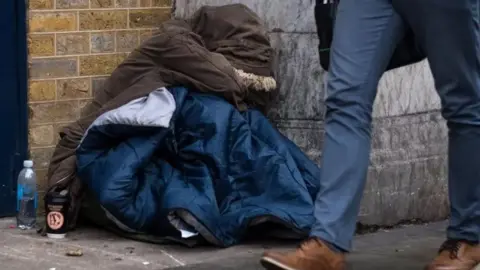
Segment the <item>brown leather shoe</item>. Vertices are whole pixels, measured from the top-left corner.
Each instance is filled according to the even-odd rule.
[[[473,245],[463,241],[453,240],[447,240],[440,249],[439,254],[431,264],[424,269],[427,270],[480,270],[480,245]]]
[[[295,252],[283,254],[282,253],[268,252],[264,253],[261,259],[261,264],[268,270],[346,270],[345,255],[341,253],[337,253],[331,250],[325,243],[318,239],[312,238],[301,245]]]

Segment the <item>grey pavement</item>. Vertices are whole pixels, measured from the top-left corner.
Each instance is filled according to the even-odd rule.
[[[11,219],[0,219],[0,270],[86,270],[90,269],[113,270],[174,270],[201,269],[258,270],[262,269],[258,263],[261,253],[266,249],[289,250],[295,248],[296,243],[288,242],[274,242],[250,243],[225,249],[206,247],[188,248],[171,245],[156,245],[120,238],[113,234],[101,230],[90,228],[83,228],[71,233],[66,240],[52,240],[38,235],[34,232],[23,232],[11,227],[15,222]],[[389,231],[381,231],[372,234],[357,236],[355,242],[355,250],[349,257],[349,269],[359,270],[386,269],[390,270],[421,269],[435,255],[436,251],[443,240],[445,223],[437,223],[426,225],[415,225],[403,226],[397,229]],[[67,257],[65,252],[81,249],[84,254],[80,257]]]

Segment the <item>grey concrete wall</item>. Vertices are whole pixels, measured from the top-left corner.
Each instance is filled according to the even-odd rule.
[[[430,71],[427,62],[402,68],[386,73],[381,81],[374,111],[374,125],[373,146],[370,171],[360,214],[360,222],[367,224],[391,224],[410,219],[435,220],[442,219],[447,216],[446,175],[446,127],[438,112],[439,100],[435,93]],[[325,90],[323,80],[325,72],[320,66],[316,49],[318,42],[313,13],[315,0],[176,0],[175,9],[175,17],[190,17],[201,5],[219,5],[233,3],[243,3],[250,7],[264,20],[270,32],[271,41],[277,52],[278,64],[277,73],[280,89],[275,108],[271,111],[270,116],[277,124],[280,130],[299,145],[312,159],[318,162],[321,154]]]

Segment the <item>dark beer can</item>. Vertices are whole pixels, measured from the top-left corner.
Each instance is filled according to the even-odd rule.
[[[65,238],[67,233],[68,227],[67,213],[69,208],[70,202],[70,197],[67,190],[64,190],[60,192],[48,192],[45,198],[46,222],[46,230],[48,238],[57,239],[61,239]]]

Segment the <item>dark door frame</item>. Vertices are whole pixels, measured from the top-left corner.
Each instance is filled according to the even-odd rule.
[[[19,171],[22,167],[23,160],[27,158],[28,154],[28,102],[27,47],[27,13],[26,0],[4,0],[0,2],[0,22],[0,33],[3,37],[0,46],[0,52],[3,62],[0,66],[0,101],[3,103],[0,109],[3,127],[0,131],[0,140],[4,140],[0,145],[3,143],[4,149],[0,149],[0,170],[0,205],[0,217],[15,215],[16,209],[16,178]]]

